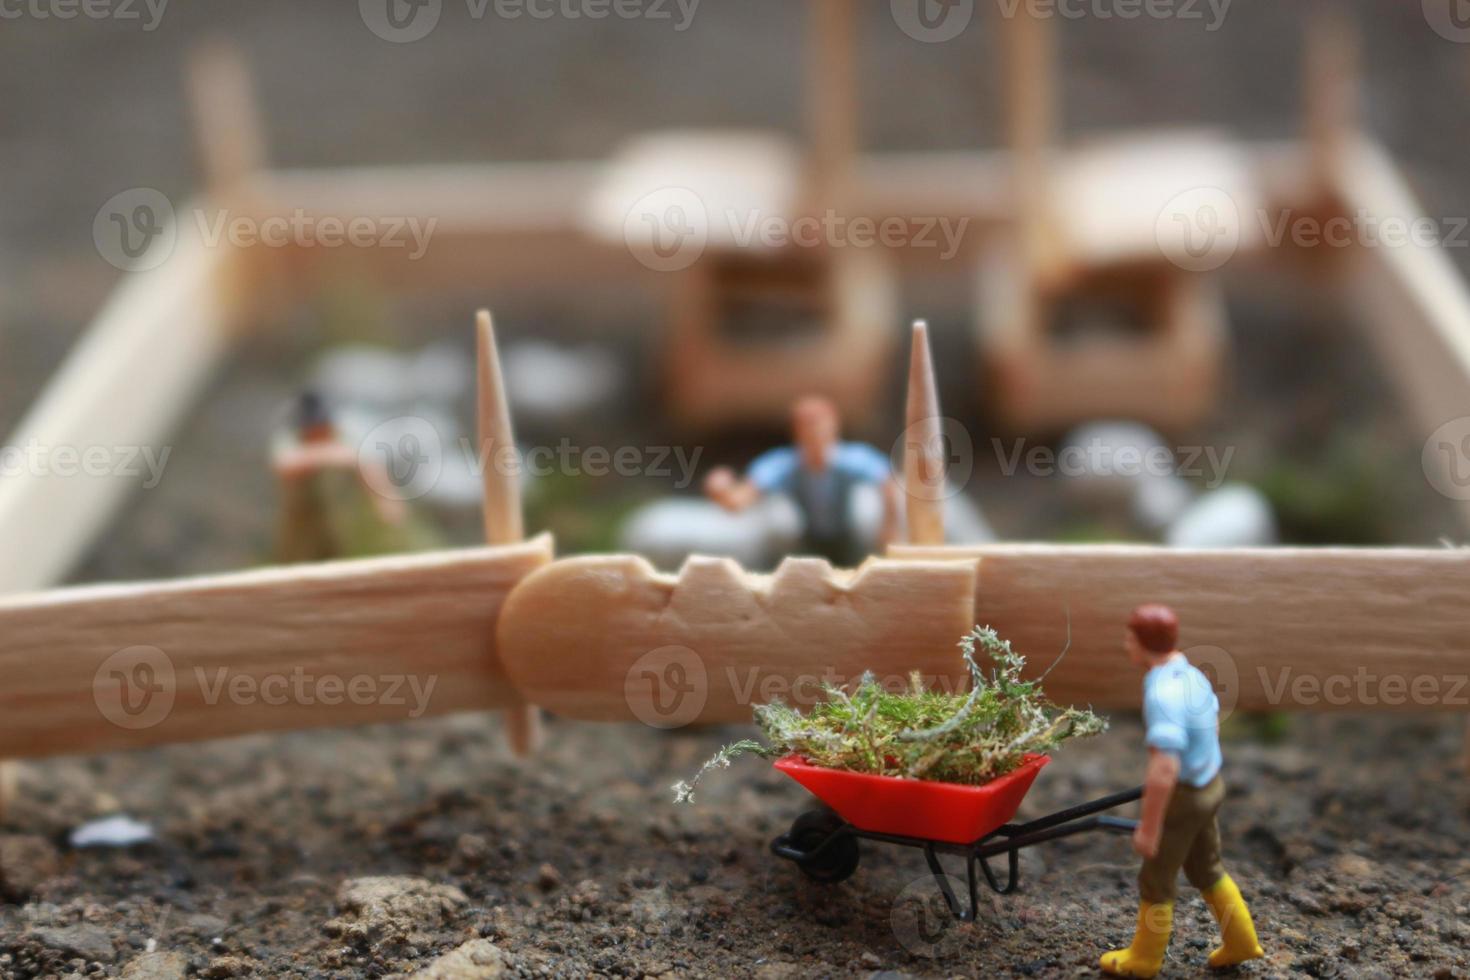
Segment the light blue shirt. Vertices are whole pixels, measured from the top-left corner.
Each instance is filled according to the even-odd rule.
[[[1149,671],[1144,679],[1144,710],[1145,740],[1148,747],[1174,755],[1180,762],[1180,781],[1196,788],[1206,786],[1220,771],[1222,760],[1218,731],[1219,701],[1207,677],[1179,654]]]
[[[865,483],[881,483],[889,478],[891,471],[889,459],[872,446],[853,442],[840,442],[833,448],[827,469],[813,473],[803,465],[799,451],[790,446],[770,450],[754,459],[747,472],[747,477],[763,494],[784,493],[792,497],[803,513],[809,534],[820,537],[834,537],[849,533],[849,501],[854,486]]]

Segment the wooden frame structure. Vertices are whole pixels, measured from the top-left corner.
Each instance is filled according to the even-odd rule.
[[[33,477],[0,482],[0,554],[26,556],[1,566],[0,647],[0,759],[97,751],[256,731],[403,718],[398,709],[380,704],[311,712],[209,704],[177,691],[169,717],[150,727],[120,727],[99,714],[99,698],[120,698],[127,671],[108,673],[107,659],[124,650],[163,650],[176,679],[222,665],[255,677],[291,667],[454,679],[432,711],[509,710],[514,744],[527,751],[535,744],[534,703],[578,717],[637,717],[628,660],[667,646],[693,649],[717,679],[742,666],[790,686],[816,666],[804,643],[818,634],[843,637],[826,667],[954,670],[932,657],[933,644],[975,621],[991,621],[1028,650],[1057,650],[1069,614],[1077,643],[1048,685],[1055,698],[1107,707],[1136,707],[1137,689],[1117,681],[1113,640],[1128,605],[1149,598],[1179,607],[1193,643],[1224,649],[1239,678],[1238,708],[1286,708],[1260,673],[1287,666],[1318,681],[1361,669],[1441,676],[1470,671],[1463,640],[1470,554],[1454,550],[1180,552],[1151,549],[1005,545],[944,549],[935,501],[911,493],[909,521],[917,540],[852,573],[797,559],[770,577],[749,575],[730,562],[695,560],[677,576],[661,576],[632,555],[554,561],[549,541],[523,542],[515,489],[492,479],[485,488],[487,549],[226,575],[157,585],[92,586],[37,593],[66,576],[131,488],[130,480]],[[227,208],[256,218],[293,213],[436,218],[439,230],[423,259],[372,247],[333,252],[211,246],[184,220],[171,254],[150,271],[131,274],[9,440],[16,445],[148,445],[163,442],[244,324],[261,312],[262,282],[290,292],[342,264],[367,270],[402,289],[475,283],[490,292],[555,287],[574,265],[581,282],[638,283],[669,299],[682,287],[588,232],[585,204],[606,175],[596,163],[295,172],[265,171],[242,71],[220,53],[196,65],[194,81],[209,170],[208,193],[188,208]],[[1470,294],[1441,250],[1413,245],[1401,249],[1343,248],[1323,264],[1358,300],[1351,311],[1382,345],[1427,434],[1470,405]],[[965,217],[978,235],[971,258],[1025,224],[1011,204],[1018,168],[1007,153],[864,156],[834,151],[817,155],[850,214]],[[1387,153],[1321,112],[1307,143],[1232,147],[1271,198],[1407,219],[1421,212]],[[933,484],[938,410],[923,332],[910,369],[910,479]],[[481,439],[508,440],[510,427],[488,323],[481,321]],[[693,721],[738,720],[750,704],[712,686]],[[746,609],[751,625],[734,630],[720,609]],[[555,616],[571,600],[603,617]],[[831,146],[845,146],[847,129],[835,123]],[[934,622],[934,633],[902,632],[916,622]],[[623,590],[616,603],[597,592],[612,584]]]

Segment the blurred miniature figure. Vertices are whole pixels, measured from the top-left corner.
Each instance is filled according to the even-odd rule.
[[[292,415],[292,439],[273,454],[272,466],[278,481],[281,503],[275,536],[274,557],[278,563],[313,562],[430,549],[443,543],[433,528],[411,512],[406,501],[373,488],[392,486],[385,473],[381,480],[370,480],[361,467],[372,465],[342,440],[321,396],[310,390],[299,397]]]
[[[1220,926],[1222,945],[1207,958],[1210,968],[1230,967],[1263,955],[1249,911],[1239,890],[1222,865],[1217,814],[1225,795],[1219,734],[1219,702],[1209,681],[1178,649],[1178,621],[1174,611],[1163,605],[1143,605],[1134,610],[1125,633],[1124,646],[1134,665],[1147,671],[1144,682],[1144,720],[1149,757],[1139,822],[1133,837],[1134,850],[1145,860],[1139,876],[1140,905],[1135,936],[1129,948],[1104,953],[1099,963],[1103,971],[1116,976],[1150,978],[1159,973],[1170,938],[1179,870],[1203,896]]]
[[[826,558],[835,565],[848,568],[861,562],[865,552],[855,532],[851,510],[853,490],[866,483],[880,488],[883,512],[878,541],[880,548],[894,540],[898,529],[898,491],[888,458],[870,445],[840,441],[840,420],[833,402],[816,395],[798,399],[792,410],[793,445],[770,450],[754,460],[742,481],[729,467],[718,467],[705,479],[705,494],[730,512],[741,512],[769,494],[784,493],[795,502],[803,520],[801,551]]]

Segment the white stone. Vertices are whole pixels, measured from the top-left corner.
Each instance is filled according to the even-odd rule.
[[[1273,512],[1268,501],[1257,489],[1244,484],[1228,484],[1201,496],[1168,529],[1165,538],[1167,545],[1179,548],[1218,548],[1271,546],[1278,542],[1278,534]]]

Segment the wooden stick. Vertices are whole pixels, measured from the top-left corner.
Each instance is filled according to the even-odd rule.
[[[486,540],[489,545],[508,545],[524,540],[524,524],[519,477],[520,467],[491,315],[487,309],[477,312],[477,350],[479,445],[484,493],[483,512]],[[512,752],[521,757],[529,755],[541,744],[542,730],[539,712],[534,706],[524,705],[507,709],[503,715]],[[507,454],[515,465],[505,465]]]
[[[1055,251],[1056,231],[1049,201],[1052,148],[1056,138],[1054,35],[1051,19],[1040,15],[1024,2],[1006,20],[1003,34],[1008,132],[1012,161],[1012,186],[1023,258],[1031,276],[1048,282],[1062,258]]]
[[[266,161],[265,141],[253,85],[246,62],[237,48],[223,41],[213,41],[198,46],[189,53],[187,84],[198,139],[205,185],[212,197],[223,199],[238,191],[250,176],[263,168]]]
[[[498,662],[495,629],[505,597],[525,575],[552,560],[552,546],[546,537],[518,545],[268,569],[165,583],[77,588],[0,600],[0,757],[19,758],[102,751],[250,733],[403,720],[452,712],[510,707],[522,703]]]
[[[939,408],[937,388],[925,320],[917,320],[913,323],[911,357],[908,384],[904,456],[904,486],[909,543],[917,545],[942,545],[945,540],[943,509],[946,475],[943,423]]]
[[[1341,177],[1340,170],[1359,130],[1359,93],[1358,36],[1353,26],[1342,13],[1325,8],[1310,19],[1305,61],[1306,74],[1304,80],[1306,110],[1305,140],[1310,156],[1314,188],[1319,195],[1332,196]]]
[[[36,469],[19,477],[0,480],[0,556],[0,593],[46,588],[62,579],[91,546],[125,497],[148,479],[168,472],[168,437],[226,351],[234,319],[232,279],[240,256],[225,241],[207,246],[193,220],[180,216],[176,240],[157,236],[143,259],[147,271],[124,273],[126,277],[5,444],[34,455]],[[57,453],[77,454],[83,459],[101,452],[106,464],[88,472]]]
[[[0,822],[4,821],[8,813],[10,806],[16,797],[18,781],[18,767],[14,761],[5,760],[0,762]]]
[[[856,27],[852,0],[813,0],[810,33],[808,129],[810,134],[810,183],[807,196],[808,208],[818,213],[828,208],[844,209],[850,201],[853,170],[858,141],[857,76],[855,57]]]
[[[1131,709],[1139,706],[1141,677],[1129,665],[1120,646],[1129,611],[1142,602],[1165,602],[1180,614],[1182,648],[1213,675],[1225,710],[1344,711],[1465,711],[1470,702],[1470,649],[1464,642],[1467,620],[1464,598],[1470,588],[1470,552],[1441,549],[1294,549],[1199,551],[1120,546],[988,545],[969,547],[891,549],[890,557],[928,562],[969,557],[980,559],[973,619],[993,626],[1029,658],[1033,677],[1049,665],[1066,644],[1070,618],[1071,649],[1046,679],[1046,691],[1055,701]]]
[[[524,539],[523,515],[518,466],[497,465],[506,459],[517,460],[516,446],[491,315],[487,309],[477,312],[478,427],[481,459],[487,461],[482,472],[484,492],[483,513],[486,542],[491,545],[516,543]]]

